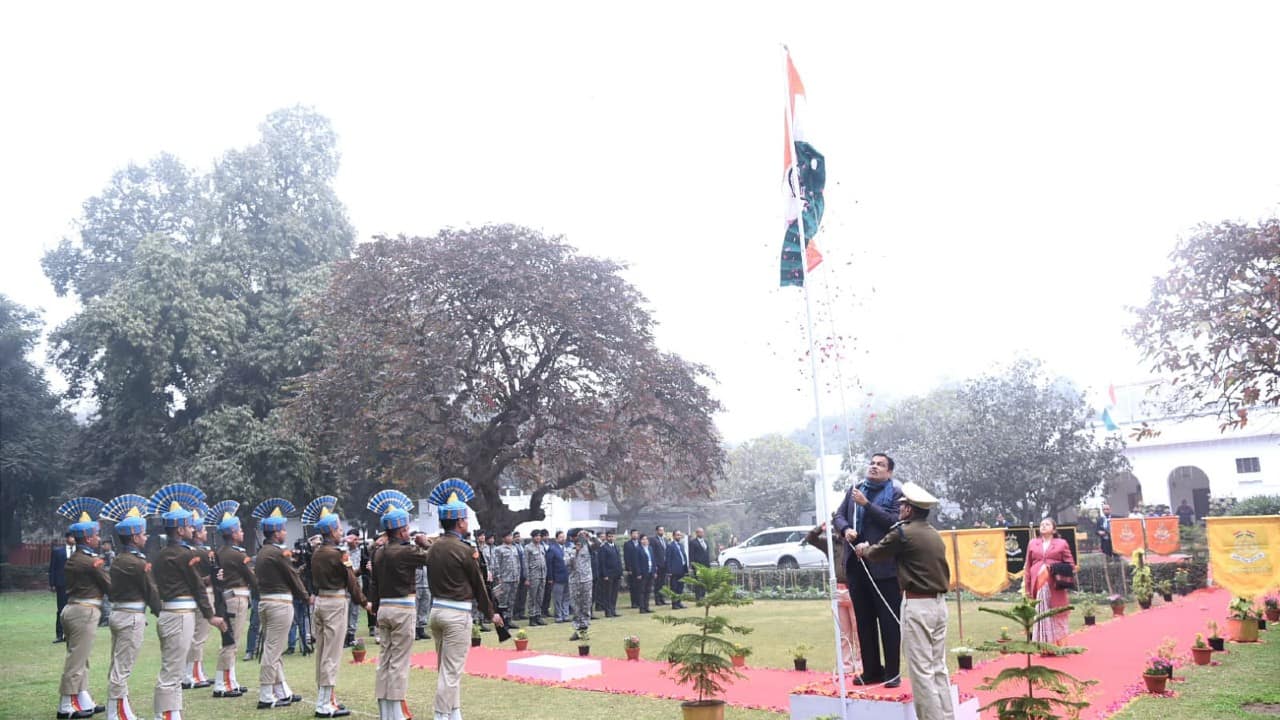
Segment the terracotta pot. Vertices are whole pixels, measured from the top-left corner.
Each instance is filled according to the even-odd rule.
[[[973,669],[973,656],[969,655],[957,655],[958,669]]]
[[[579,656],[585,656],[589,655],[590,647],[585,645],[581,645],[577,647]]]
[[[1111,608],[1113,613],[1113,617],[1121,617],[1125,615],[1126,605],[1121,605],[1117,606],[1113,605]]]
[[[731,660],[733,667],[738,668],[745,667],[745,656],[741,655],[731,655]]]
[[[1246,620],[1234,619],[1227,620],[1227,629],[1228,635],[1234,642],[1256,642],[1258,639],[1258,628],[1257,621],[1252,618]]]
[[[724,701],[718,700],[705,700],[700,702],[690,701],[682,702],[681,706],[684,720],[724,720]]]
[[[1266,608],[1264,612],[1267,621],[1272,622],[1280,622],[1280,607],[1275,608]]]
[[[1096,615],[1083,615],[1084,625],[1088,626],[1092,626],[1096,624]]]
[[[1220,637],[1212,637],[1207,639],[1210,647],[1213,651],[1224,651],[1225,647],[1224,638]]]
[[[473,637],[471,640],[471,647],[477,647],[481,646],[482,638],[477,637]]]
[[[638,660],[640,653],[640,647],[625,647],[624,649],[628,660]]]
[[[794,669],[797,671],[805,671],[807,668],[807,659],[801,658],[793,659]]]
[[[1152,693],[1161,693],[1165,692],[1166,684],[1168,680],[1168,675],[1164,674],[1153,675],[1144,673],[1143,677],[1148,691]]]
[[[366,656],[367,650],[353,650],[352,652],[353,662],[360,663],[364,662]]]
[[[528,648],[529,640],[527,639],[522,640],[517,638],[514,642],[517,651],[523,651]]]
[[[1194,647],[1192,649],[1193,658],[1196,665],[1210,665],[1213,649],[1210,647],[1198,648]]]

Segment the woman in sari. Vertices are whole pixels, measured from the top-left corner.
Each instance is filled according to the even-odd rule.
[[[851,600],[846,583],[844,558],[847,544],[839,534],[833,534],[836,544],[834,553],[837,588],[837,605],[836,614],[842,640],[841,656],[844,673],[848,678],[862,673],[861,660],[856,631],[856,623]],[[826,532],[826,523],[811,529],[804,541],[825,555],[827,551]]]
[[[1069,546],[1065,540],[1057,536],[1056,524],[1052,518],[1045,518],[1040,524],[1038,537],[1031,539],[1027,551],[1024,590],[1027,596],[1036,599],[1038,612],[1069,605],[1067,590],[1058,588],[1052,570],[1054,563],[1065,563],[1074,566],[1074,562]],[[1040,620],[1034,627],[1032,639],[1036,641],[1062,645],[1068,633],[1068,611]]]

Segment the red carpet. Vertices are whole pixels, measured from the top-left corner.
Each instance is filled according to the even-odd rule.
[[[1070,635],[1069,643],[1089,648],[1084,654],[1054,658],[1038,658],[1035,662],[1059,669],[1083,679],[1099,680],[1086,697],[1091,704],[1082,715],[1082,720],[1108,717],[1130,700],[1143,686],[1141,672],[1147,659],[1168,636],[1176,640],[1178,655],[1187,655],[1196,633],[1204,633],[1207,620],[1215,619],[1224,627],[1229,594],[1222,590],[1201,590],[1185,597],[1116,619],[1100,619],[1100,624]],[[465,672],[476,676],[565,687],[574,689],[685,700],[695,698],[691,692],[663,674],[668,664],[662,662],[601,658],[603,674],[562,683],[539,683],[533,680],[506,678],[506,662],[511,659],[544,654],[533,651],[519,652],[509,649],[483,647],[470,649]],[[724,699],[732,705],[787,713],[790,694],[801,686],[820,694],[835,694],[830,674],[750,667],[742,669],[746,677],[731,684]],[[969,671],[958,671],[952,678],[963,695],[976,695],[983,705],[1001,693],[976,690],[976,686],[1005,667],[1024,662],[1023,655],[991,659]],[[909,682],[895,691],[874,687],[862,694],[850,685],[850,694],[907,702],[911,699]],[[435,670],[436,660],[433,652],[413,654],[410,666]]]

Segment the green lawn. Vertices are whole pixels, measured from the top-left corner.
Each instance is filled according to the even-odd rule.
[[[1186,675],[1186,682],[1173,682],[1169,687],[1177,694],[1175,698],[1140,697],[1115,716],[1116,720],[1166,720],[1170,718],[1193,718],[1200,720],[1261,719],[1269,715],[1247,712],[1241,706],[1247,703],[1272,703],[1280,710],[1280,637],[1272,637],[1278,632],[1269,630],[1261,634],[1264,642],[1249,644],[1227,644],[1228,653],[1215,653],[1214,658],[1220,665],[1199,667],[1194,665],[1178,671],[1177,676]],[[1277,716],[1274,709],[1269,717]]]
[[[57,686],[66,646],[52,644],[54,599],[51,593],[0,593],[0,635],[6,646],[0,669],[7,680],[0,717],[24,720],[52,716],[56,708]],[[584,701],[593,713],[640,719],[679,717],[678,702],[535,686],[499,680],[468,678],[464,681],[466,716],[471,720],[510,720],[514,711],[521,719],[560,719],[582,711]],[[832,670],[834,653],[828,604],[815,601],[761,601],[745,607],[726,609],[735,621],[757,629],[743,641],[754,649],[748,664],[765,667],[790,668],[789,648],[800,642],[818,648],[810,653],[810,669]],[[268,713],[256,711],[253,694],[234,700],[214,700],[207,689],[187,693],[187,716],[190,720],[277,717],[311,717],[314,697],[314,657],[285,656],[286,672],[295,691],[305,696],[308,702]],[[641,636],[643,656],[651,659],[676,630],[624,608],[622,618],[596,621],[592,628],[592,655],[624,657],[622,637],[631,633]],[[343,701],[356,712],[376,716],[372,666],[342,666],[338,690]],[[131,683],[135,709],[149,718],[152,689],[159,665],[159,647],[153,630],[149,628]],[[554,625],[529,629],[532,650],[575,655],[577,642],[569,642],[570,626]],[[978,602],[964,603],[966,641],[971,645],[998,634],[1001,618],[976,611]],[[103,627],[96,638],[91,669],[91,691],[99,702],[104,702],[110,639],[109,631]],[[428,713],[435,683],[435,672],[415,670],[411,673],[410,705],[419,718]],[[242,683],[256,689],[257,663],[240,663],[237,670]],[[781,717],[771,713],[730,708],[727,717],[743,720]],[[206,647],[206,660],[211,671],[216,661],[216,632]],[[954,601],[949,646],[960,645]],[[486,646],[497,643],[491,632],[483,639]],[[420,651],[432,650],[431,642],[419,642]],[[377,645],[369,644],[370,655],[377,655]],[[1078,613],[1073,613],[1073,625],[1079,623]]]

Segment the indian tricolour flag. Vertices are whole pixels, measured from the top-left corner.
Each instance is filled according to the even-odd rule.
[[[784,159],[783,186],[786,229],[781,258],[781,286],[803,286],[805,273],[816,268],[822,260],[822,256],[813,240],[820,226],[824,206],[825,158],[808,143],[805,131],[806,99],[804,86],[788,52],[784,50],[786,62],[786,101],[784,109]],[[803,224],[805,268],[801,266],[800,228]]]

